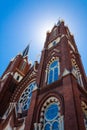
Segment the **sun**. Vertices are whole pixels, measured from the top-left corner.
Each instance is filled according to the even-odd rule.
[[[48,20],[49,21],[43,21],[37,24],[39,24],[38,27],[40,28],[37,29],[36,36],[38,43],[39,47],[40,46],[44,45],[45,39],[46,41],[46,36],[47,32],[50,32],[53,26],[53,23],[52,22]]]
[[[44,41],[46,37],[46,33],[49,31],[50,32],[52,28],[53,24],[51,23],[43,23],[45,24],[41,25],[39,32],[40,36],[40,38]]]

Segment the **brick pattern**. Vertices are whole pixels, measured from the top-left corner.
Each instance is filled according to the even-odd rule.
[[[9,91],[6,96],[9,97],[11,102],[16,102],[18,101],[21,94],[24,90],[32,81],[36,81],[38,88],[34,91],[33,92],[30,107],[27,113],[27,115],[25,119],[25,126],[24,130],[34,130],[34,123],[39,123],[40,121],[40,115],[41,109],[45,101],[50,97],[55,97],[59,100],[61,105],[61,109],[60,111],[61,113],[64,117],[64,130],[85,130],[83,112],[82,113],[81,103],[82,99],[87,100],[87,95],[86,91],[87,87],[87,80],[83,66],[81,60],[77,47],[75,43],[73,35],[70,34],[68,27],[64,25],[64,21],[61,21],[60,24],[53,27],[52,31],[47,33],[46,41],[45,42],[41,57],[40,64],[36,62],[34,66],[30,68],[30,65],[27,63],[26,69],[22,73],[25,75],[23,79],[19,84],[15,84],[15,89],[11,92],[12,93],[8,96]],[[45,81],[46,71],[47,66],[52,59],[54,57],[59,59],[60,67],[60,72],[59,79],[53,83],[48,85]],[[71,58],[73,57],[75,58],[79,68],[82,76],[82,80],[84,85],[84,90],[81,85],[78,84],[77,80],[72,73],[72,65]],[[13,66],[14,70],[16,69],[14,68],[20,66],[21,56],[16,56],[16,61],[18,59],[18,62],[14,61],[12,67],[10,63],[10,65],[7,69],[4,74],[12,69]],[[2,107],[0,107],[0,111],[4,107],[2,114],[7,109],[9,102],[6,100],[6,102],[2,103]],[[54,41],[54,40],[59,37],[60,38],[59,42],[55,45],[48,49],[48,45]],[[13,123],[14,125],[16,121],[16,125],[20,124],[20,121],[18,124],[16,114],[15,110],[12,114],[14,119]],[[7,83],[7,82],[3,85],[3,89],[2,93],[3,101],[5,100],[5,98],[3,94],[6,94],[6,88],[4,87]],[[9,87],[11,82],[10,78],[9,78],[7,88]],[[63,74],[65,70],[69,71],[63,75]],[[0,127],[2,127],[3,123],[2,119]],[[6,103],[7,101],[7,106],[6,107]]]

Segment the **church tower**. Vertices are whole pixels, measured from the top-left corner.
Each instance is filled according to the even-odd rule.
[[[26,60],[26,56],[28,53],[28,47],[23,51],[22,55],[18,55],[14,63],[14,64],[9,63],[11,64],[10,65],[6,70],[1,80],[2,80],[5,75],[10,72],[11,77],[12,75],[12,80],[11,79],[6,80],[8,81],[7,88],[11,88],[12,92],[9,97],[9,102],[7,102],[7,106],[5,108],[4,106],[6,98],[3,96],[4,101],[0,101],[2,104],[2,106],[0,106],[0,110],[4,109],[0,113],[1,114],[1,118],[0,122],[1,130],[8,130],[12,129],[17,130],[87,130],[87,80],[83,65],[82,64],[81,58],[79,53],[75,42],[74,37],[70,32],[67,26],[65,26],[64,21],[60,21],[52,28],[51,32],[47,32],[46,40],[42,52],[41,58],[39,64],[36,60],[33,66],[30,66]],[[0,89],[2,89],[1,92],[5,94],[5,90],[6,88],[4,84]],[[13,79],[15,81],[14,86],[12,81]],[[26,61],[27,62],[27,66],[25,68],[25,66]],[[17,64],[16,62],[17,58],[18,58]]]
[[[11,60],[7,68],[1,78],[0,83],[0,93],[1,91],[0,98],[0,117],[2,117],[2,116],[8,107],[10,100],[11,96],[14,92],[17,86],[26,74],[30,67],[30,64],[28,64],[28,56],[29,44],[24,50],[23,52],[19,54],[14,58]]]

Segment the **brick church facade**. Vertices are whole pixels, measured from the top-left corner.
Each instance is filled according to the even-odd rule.
[[[64,23],[64,21],[60,21],[52,28],[51,32],[47,32],[46,40],[44,46],[41,56],[40,63],[35,61],[33,66],[28,62],[28,58],[29,44],[22,53],[18,54],[15,58],[11,60],[7,68],[0,79],[0,130],[87,130],[87,79],[82,63],[81,58],[79,53],[73,36],[70,32],[68,28]]]

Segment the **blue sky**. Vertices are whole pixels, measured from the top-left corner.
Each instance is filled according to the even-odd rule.
[[[0,0],[0,76],[1,76],[11,59],[16,56],[19,52],[22,52],[25,47],[26,47],[28,43],[31,43],[29,55],[29,60],[33,62],[38,59],[38,55],[41,54],[45,40],[46,33],[49,29],[50,31],[56,22],[57,24],[58,19],[64,19],[65,23],[69,28],[71,32],[74,36],[78,49],[80,53],[81,57],[86,73],[87,74],[87,25],[87,0]]]

